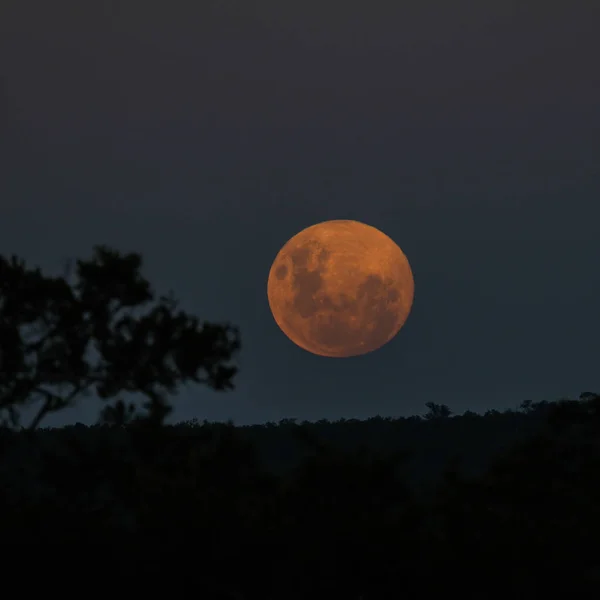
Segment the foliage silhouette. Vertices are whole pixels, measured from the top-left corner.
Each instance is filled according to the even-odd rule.
[[[79,397],[93,391],[104,400],[117,399],[112,405],[107,403],[100,415],[104,422],[123,425],[134,417],[161,424],[171,409],[165,397],[187,382],[203,383],[217,390],[230,390],[237,368],[232,362],[240,346],[238,330],[231,325],[204,323],[180,310],[172,294],[156,299],[150,284],[141,274],[142,259],[139,254],[122,254],[105,246],[96,246],[91,261],[78,260],[73,283],[70,270],[61,277],[45,276],[39,268],[31,269],[14,255],[10,260],[0,256],[0,414],[5,425],[19,426],[21,408],[41,400],[41,407],[28,427],[35,430],[46,415],[69,406]],[[127,403],[118,395],[137,392],[145,396],[145,413],[139,413],[133,403]],[[136,316],[135,311],[143,308],[148,310]]]
[[[433,419],[448,418],[452,413],[448,406],[444,404],[437,404],[433,402],[427,402],[426,407],[430,410],[424,415],[424,419],[429,420]]]
[[[124,427],[105,425],[4,433],[4,444],[22,461],[4,462],[0,475],[0,536],[12,548],[62,543],[78,549],[92,542],[113,548],[105,561],[121,579],[150,563],[177,569],[179,580],[203,578],[202,597],[217,598],[217,589],[235,593],[241,598],[304,598],[308,596],[377,599],[458,593],[464,598],[540,597],[551,592],[582,598],[598,585],[600,558],[594,543],[600,533],[600,488],[597,475],[600,464],[600,397],[590,394],[579,399],[544,403],[519,411],[488,411],[485,416],[469,414],[441,421],[407,418],[297,424],[289,419],[276,426],[235,427],[231,424],[190,423],[149,429],[136,422]],[[278,435],[298,448],[299,456],[283,469],[267,469],[261,456],[259,433],[266,438]],[[421,455],[417,442],[424,448],[437,448],[447,466],[423,487],[411,480],[410,463]],[[501,438],[492,457],[477,471],[463,469],[463,463],[493,436]],[[463,437],[474,443],[453,462],[451,451]],[[414,451],[388,442],[398,437],[416,441]],[[421,460],[419,469],[432,466]],[[267,446],[277,454],[279,445]]]

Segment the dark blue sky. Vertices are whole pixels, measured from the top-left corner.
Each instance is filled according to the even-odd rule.
[[[421,413],[426,401],[445,402],[456,412],[514,407],[527,398],[538,400],[600,390],[600,250],[597,230],[600,217],[600,39],[597,34],[600,11],[598,3],[416,0],[409,2],[302,1],[107,2],[3,0],[0,9],[0,254],[16,254],[55,273],[66,258],[88,257],[94,244],[102,243],[145,256],[145,273],[159,292],[172,289],[188,310],[207,320],[229,320],[241,327],[243,346],[237,391],[223,395],[196,387],[177,398],[175,419],[204,418],[249,423],[292,417],[311,420]],[[278,329],[267,306],[266,281],[272,260],[288,238],[313,223],[336,218],[356,219],[381,229],[402,247],[415,273],[415,305],[405,326],[392,342],[368,356],[329,360],[296,348]],[[84,398],[76,408],[44,424],[95,420],[99,406]]]

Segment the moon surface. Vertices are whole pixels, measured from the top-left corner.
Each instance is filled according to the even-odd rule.
[[[286,336],[301,348],[318,355],[330,357],[349,357],[365,354],[379,348],[391,340],[403,326],[410,312],[414,296],[414,280],[408,260],[398,245],[386,235],[374,227],[353,220],[331,220],[314,225],[301,231],[289,240],[278,253],[270,269],[267,288],[268,301],[275,321]]]

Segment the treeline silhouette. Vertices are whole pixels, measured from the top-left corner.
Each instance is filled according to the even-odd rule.
[[[102,562],[122,578],[149,567],[177,570],[180,582],[202,579],[205,593],[220,587],[238,593],[241,598],[303,598],[311,596],[350,598],[414,597],[454,590],[464,598],[537,597],[544,593],[584,594],[600,583],[600,563],[596,540],[600,529],[600,396],[591,394],[580,399],[534,404],[522,410],[426,419],[420,417],[348,421],[250,426],[196,422],[153,428],[140,425],[82,425],[34,431],[2,431],[2,493],[0,536],[7,547],[39,548],[59,543],[72,549],[93,545],[111,549]]]
[[[26,577],[78,588],[86,593],[106,585],[111,593],[193,594],[197,598],[298,600],[308,598],[372,600],[457,595],[462,599],[539,598],[550,595],[595,599],[600,581],[600,396],[592,393],[553,402],[523,402],[518,409],[454,416],[444,403],[428,403],[424,416],[296,423],[292,420],[246,427],[197,421],[168,426],[164,421],[171,408],[167,398],[188,380],[219,390],[231,389],[236,370],[233,360],[240,345],[235,327],[203,323],[179,310],[172,296],[157,299],[139,272],[141,258],[98,247],[92,261],[78,261],[75,282],[45,276],[16,259],[0,259],[0,416],[0,533],[5,581]],[[106,401],[98,425],[43,429],[43,417],[71,405],[88,391]],[[139,391],[147,400],[141,411],[121,395]],[[24,426],[22,409],[37,402],[39,408],[32,421]],[[144,305],[149,312],[135,314]]]

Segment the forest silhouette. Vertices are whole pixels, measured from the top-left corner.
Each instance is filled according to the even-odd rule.
[[[455,415],[443,401],[428,403],[422,416],[301,422],[292,419],[252,426],[194,421],[167,426],[171,396],[187,381],[222,391],[233,389],[240,335],[232,325],[204,323],[180,310],[172,295],[158,297],[141,274],[142,257],[99,246],[90,261],[77,261],[76,270],[53,278],[15,258],[0,258],[0,535],[6,553],[5,572],[15,575],[13,569],[67,580],[74,577],[140,592],[164,590],[171,594],[193,594],[198,598],[298,600],[308,598],[367,600],[457,595],[462,599],[539,598],[550,594],[576,598],[595,598],[600,584],[600,483],[600,395],[588,392],[575,399],[523,403],[513,410]],[[97,424],[43,428],[44,417],[83,400],[92,393],[105,402]],[[141,409],[121,396],[136,392],[146,397]],[[23,423],[23,408],[39,406],[31,422]]]

